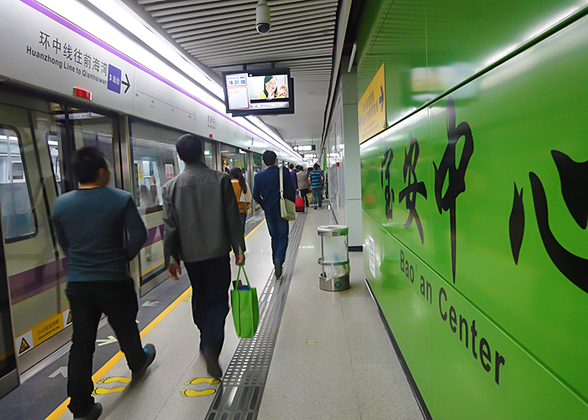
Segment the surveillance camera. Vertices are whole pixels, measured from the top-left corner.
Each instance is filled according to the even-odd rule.
[[[256,29],[260,34],[264,34],[269,32],[271,28],[271,23],[270,10],[266,0],[259,0],[258,4],[256,8]]]

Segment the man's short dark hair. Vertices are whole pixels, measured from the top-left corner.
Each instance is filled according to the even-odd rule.
[[[293,171],[294,167],[294,164],[290,163],[289,168],[290,169],[292,169]]]
[[[96,181],[98,174],[100,168],[108,170],[108,163],[103,153],[97,147],[83,147],[76,152],[72,161],[73,170],[80,184],[87,184]]]
[[[176,143],[176,150],[181,159],[186,163],[195,163],[199,161],[202,155],[203,151],[203,146],[202,142],[200,138],[192,134],[185,134],[178,139]]]
[[[267,166],[275,165],[277,156],[276,153],[270,150],[266,150],[262,155],[263,161]]]
[[[320,165],[317,163],[314,164],[314,169],[317,170],[320,168]]]

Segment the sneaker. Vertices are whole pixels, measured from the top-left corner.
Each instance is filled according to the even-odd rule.
[[[282,270],[283,262],[279,261],[278,260],[275,264],[275,275],[276,279],[280,278],[282,275]]]
[[[102,413],[102,405],[99,403],[94,403],[92,410],[87,415],[80,417],[74,417],[74,420],[96,420]]]
[[[135,382],[142,378],[146,372],[147,368],[151,365],[155,358],[156,354],[156,350],[154,344],[146,344],[143,349],[147,356],[147,359],[143,367],[137,371],[132,373],[132,382]]]

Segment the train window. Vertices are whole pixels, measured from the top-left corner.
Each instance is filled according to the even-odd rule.
[[[88,112],[77,109],[71,109],[69,115],[69,120],[73,128],[76,150],[88,146],[92,146],[97,148],[102,151],[110,164],[114,166],[113,139],[113,122],[112,118],[93,112]],[[116,183],[116,171],[111,167],[112,172],[109,185],[107,186],[115,188]]]
[[[246,161],[247,152],[239,148],[237,148],[225,144],[221,144],[221,153],[222,165],[226,173],[227,172],[234,167],[238,167],[242,169],[246,172],[247,168]]]
[[[263,168],[262,165],[262,155],[255,153],[253,153],[253,171],[255,174],[261,172]]]
[[[32,204],[28,189],[21,153],[22,143],[16,128],[5,126],[0,126],[0,198],[4,236],[5,240],[13,240],[23,237],[28,237],[35,234],[36,227]]]
[[[161,211],[163,206],[161,187],[168,180],[180,173],[183,169],[183,163],[175,159],[177,155],[175,148],[175,142],[184,133],[144,122],[132,121],[131,128],[136,186],[135,199],[141,214],[151,213]]]
[[[208,141],[204,141],[204,163],[210,168],[215,169],[214,160],[213,146],[212,142]]]
[[[148,284],[156,278],[161,280],[160,274],[165,272],[163,248],[163,210],[162,187],[166,182],[179,174],[184,168],[176,158],[175,142],[184,133],[149,123],[135,120],[131,120],[130,128],[134,174],[134,197],[140,213],[148,231],[148,240],[139,255],[142,291],[149,290],[155,283]]]
[[[68,155],[65,150],[65,145],[61,138],[65,138],[64,108],[59,104],[50,101],[50,108],[53,113],[49,113],[37,111],[31,111],[34,123],[35,133],[38,145],[41,162],[51,161],[51,166],[42,163],[41,168],[44,180],[54,178],[56,195],[60,195],[72,189],[71,183],[67,176],[65,167],[67,163],[63,157]]]

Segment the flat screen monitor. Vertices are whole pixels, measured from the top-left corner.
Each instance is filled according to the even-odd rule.
[[[294,114],[293,81],[290,76],[290,69],[269,69],[267,70],[248,70],[223,73],[226,112],[236,116],[283,114]]]

